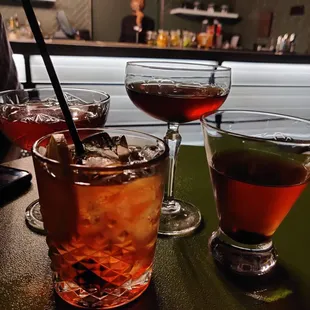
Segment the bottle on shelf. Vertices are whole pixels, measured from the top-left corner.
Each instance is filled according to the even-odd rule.
[[[289,51],[290,53],[294,53],[295,52],[296,40],[296,35],[297,34],[293,33],[290,35],[289,42]]]
[[[163,30],[164,29],[159,29],[157,39],[157,47],[159,47],[163,48],[168,47],[169,39],[169,37],[168,32]]]
[[[173,47],[180,47],[180,40],[181,40],[179,31],[175,30],[171,30],[170,33],[170,46]]]
[[[207,28],[210,20],[206,19],[202,21],[202,24],[201,31],[197,36],[197,47],[200,48],[206,48],[207,44],[208,35],[207,34]]]
[[[214,39],[215,33],[215,26],[214,24],[212,25],[208,25],[207,30],[207,41],[206,48],[212,48],[213,46]]]
[[[213,3],[209,3],[211,4],[208,4],[207,12],[210,13],[214,13],[215,11],[215,4]]]
[[[20,27],[19,19],[17,14],[15,14],[14,17],[14,24],[15,30],[19,29]]]
[[[214,30],[213,43],[213,47],[216,48],[220,49],[222,46],[222,37],[223,39],[222,32],[222,25],[216,18],[214,21]]]

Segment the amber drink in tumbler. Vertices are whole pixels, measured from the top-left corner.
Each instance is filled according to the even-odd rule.
[[[88,157],[83,159],[73,157],[74,164],[52,160],[43,154],[51,136],[47,136],[36,142],[33,151],[33,155],[37,179],[44,225],[47,232],[47,239],[54,277],[54,287],[57,294],[68,303],[82,308],[101,309],[108,309],[126,304],[141,295],[149,285],[152,269],[158,229],[160,212],[164,190],[164,180],[168,151],[165,143],[154,137],[136,132],[109,129],[104,131],[112,138],[109,142],[118,143],[125,137],[130,156],[117,158],[118,147],[125,151],[122,143],[115,147],[108,143],[104,148],[107,158],[95,155],[93,147],[88,151]],[[79,129],[81,139],[103,131],[102,129]],[[66,140],[71,143],[68,132],[63,132]]]

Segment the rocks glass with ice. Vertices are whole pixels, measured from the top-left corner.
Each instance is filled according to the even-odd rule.
[[[195,63],[159,62],[139,61],[141,62],[128,62],[126,70],[126,90],[131,100],[137,107],[153,117],[168,123],[168,130],[166,134],[165,139],[170,148],[170,158],[169,171],[166,184],[166,191],[162,211],[159,233],[165,235],[173,235],[177,236],[184,235],[191,233],[198,227],[201,221],[201,215],[199,209],[190,203],[175,198],[174,193],[174,183],[176,168],[177,157],[181,143],[182,138],[179,132],[179,125],[185,123],[198,120],[203,113],[211,113],[218,109],[225,101],[229,93],[231,84],[231,69],[219,66],[213,66]]]
[[[164,179],[168,155],[168,149],[165,143],[153,136],[133,131],[106,129],[104,135],[95,136],[84,141],[86,150],[84,157],[76,157],[71,146],[72,142],[68,131],[53,136],[49,135],[38,140],[33,147],[33,156],[44,224],[47,232],[47,239],[54,277],[54,287],[57,294],[65,301],[75,306],[90,309],[107,309],[126,304],[141,295],[149,285],[152,272],[154,255],[159,223],[160,212],[164,191]],[[80,138],[84,139],[98,133],[102,133],[102,129],[78,129]]]
[[[14,143],[21,148],[30,152],[35,141],[41,137],[53,132],[67,129],[66,123],[52,87],[39,89],[19,90],[5,91],[0,93],[0,128],[7,137]],[[109,95],[103,92],[69,88],[63,88],[64,94],[70,109],[74,122],[78,128],[94,128],[103,126],[106,122],[109,110],[110,103],[110,99]],[[26,209],[26,219],[31,228],[39,232],[44,232],[40,209],[39,201],[35,201]]]

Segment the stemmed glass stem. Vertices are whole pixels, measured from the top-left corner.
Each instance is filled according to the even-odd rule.
[[[162,214],[174,214],[179,212],[181,207],[180,204],[175,202],[174,192],[175,178],[177,160],[182,138],[179,132],[179,123],[168,123],[168,130],[164,139],[168,145],[170,150],[169,157],[169,168],[167,178],[165,193],[165,197],[162,209]]]

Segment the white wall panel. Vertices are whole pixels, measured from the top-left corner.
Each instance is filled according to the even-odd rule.
[[[26,81],[26,76],[25,63],[24,56],[19,54],[13,54],[13,58],[17,69],[18,76],[20,83],[25,83]]]
[[[172,59],[131,58],[123,57],[91,57],[69,56],[51,56],[52,60],[61,83],[71,83],[94,84],[124,84],[126,63],[129,61],[137,61],[141,60],[154,61],[165,61],[195,63],[199,62],[200,63],[216,65],[218,63],[214,61],[203,61]],[[50,83],[50,81],[43,62],[41,56],[33,55],[30,59],[32,79],[33,83]]]
[[[270,86],[310,86],[310,65],[302,64],[286,64],[264,63],[233,62],[223,62],[222,66],[226,66],[232,68],[232,85]]]
[[[253,110],[273,112],[292,115],[295,116],[310,119],[310,87],[252,87],[244,87],[237,86],[233,87],[229,96],[222,109],[238,109]]]

